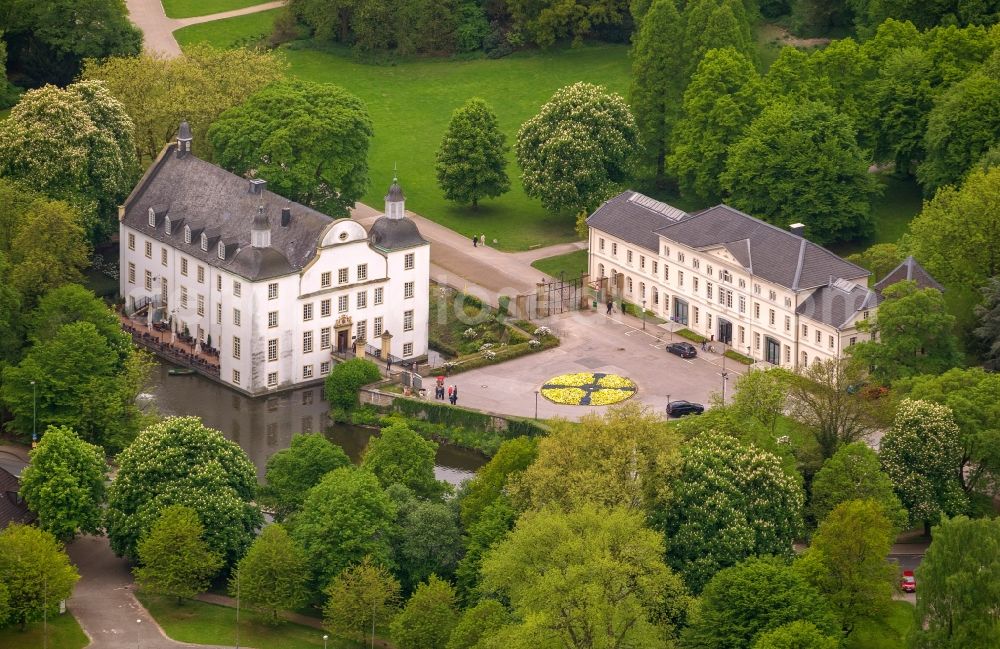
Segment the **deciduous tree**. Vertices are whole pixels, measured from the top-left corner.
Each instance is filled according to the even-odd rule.
[[[325,397],[330,403],[332,408],[339,408],[346,411],[353,409],[358,403],[358,391],[362,386],[377,381],[381,376],[377,365],[368,359],[354,358],[335,365],[325,380]]]
[[[132,338],[122,330],[117,314],[91,291],[80,284],[69,283],[50,290],[41,296],[35,309],[26,320],[28,339],[35,345],[42,344],[52,339],[63,325],[83,321],[90,322],[105,339],[110,347],[117,350],[123,366],[133,350]]]
[[[1000,519],[983,519],[973,520],[960,516],[943,522],[934,528],[933,540],[916,572],[919,585],[917,596],[917,619],[923,621],[915,631],[914,646],[924,649],[958,649],[968,647],[996,648],[1000,632],[1000,622],[995,614],[1000,604]]]
[[[595,85],[581,82],[558,90],[536,115],[521,126],[517,136],[516,153],[526,194],[530,197],[540,199],[546,209],[557,212],[591,209],[614,194],[630,176],[639,145],[638,129],[629,108],[621,97]]]
[[[276,193],[336,216],[346,216],[368,186],[368,147],[373,131],[367,109],[362,101],[339,86],[295,80],[275,83],[251,95],[242,103],[222,113],[209,128],[208,135],[217,163],[236,174],[266,178]]]
[[[881,243],[872,245],[863,252],[849,255],[846,259],[870,271],[876,280],[883,278],[904,260],[904,255],[896,243]]]
[[[445,649],[474,649],[482,638],[491,636],[510,622],[510,614],[496,599],[484,599],[475,605],[465,610],[452,632],[447,645]]]
[[[463,541],[465,553],[456,569],[456,580],[461,598],[467,605],[478,601],[480,594],[478,587],[481,579],[481,568],[484,556],[492,546],[505,537],[513,527],[517,519],[517,513],[511,506],[507,497],[502,495],[483,509],[476,521],[467,526]]]
[[[140,540],[137,547],[137,553],[141,566],[134,570],[138,582],[143,588],[155,593],[177,598],[178,603],[185,598],[190,598],[208,589],[212,578],[223,565],[222,557],[211,550],[204,537],[205,530],[194,509],[180,505],[172,505],[164,508],[150,529]]]
[[[877,320],[859,322],[859,330],[872,332],[872,339],[852,346],[849,351],[856,358],[870,367],[873,375],[886,384],[899,379],[917,375],[941,373],[961,363],[957,339],[954,333],[955,318],[950,312],[940,291],[934,288],[919,289],[914,281],[902,281],[887,287],[882,292],[883,300],[879,306]]]
[[[437,443],[425,439],[400,421],[381,429],[379,435],[370,439],[362,460],[361,466],[373,474],[385,489],[393,484],[401,484],[418,496],[424,498],[432,498],[440,496],[443,490],[443,484],[436,480],[434,474],[434,466],[437,448]]]
[[[679,578],[663,562],[663,538],[645,527],[643,514],[620,507],[607,509],[588,504],[566,514],[550,510],[526,513],[520,518],[514,531],[488,553],[483,565],[483,590],[500,594],[510,604],[517,622],[507,629],[504,637],[509,646],[526,646],[525,642],[538,642],[533,646],[590,647],[617,646],[665,647],[678,630],[658,616],[661,610],[687,610],[688,596]]]
[[[872,231],[871,202],[878,191],[877,181],[869,174],[867,158],[857,144],[854,127],[849,119],[822,102],[784,100],[769,105],[747,128],[742,139],[731,147],[721,182],[730,195],[734,206],[781,227],[796,221],[804,222],[809,238],[821,244],[866,237]]]
[[[944,515],[963,513],[968,505],[958,476],[961,460],[961,448],[958,428],[948,407],[926,401],[905,399],[901,402],[891,428],[881,440],[880,455],[883,466],[893,483],[903,505],[907,508],[912,525],[923,521],[926,531]]]
[[[83,441],[71,428],[52,426],[46,430],[37,446],[30,452],[30,461],[20,477],[20,492],[31,509],[38,515],[40,527],[64,542],[71,540],[77,533],[96,533],[101,530],[107,466],[102,448]]]
[[[119,468],[117,476],[109,489],[106,523],[112,549],[121,556],[136,558],[138,540],[149,530],[165,508],[171,505],[184,505],[194,510],[205,527],[205,540],[211,552],[222,557],[225,565],[231,565],[244,555],[262,522],[260,511],[253,502],[257,491],[256,468],[239,446],[227,440],[218,431],[205,427],[196,417],[170,417],[145,429],[130,446],[117,456]]]
[[[895,537],[895,531],[881,504],[872,499],[846,501],[836,506],[820,524],[809,548],[796,563],[796,569],[825,596],[844,629],[849,634],[861,620],[878,619],[891,604],[898,569],[887,558]]]
[[[514,25],[520,30],[534,43],[544,48],[554,45],[558,41],[569,40],[578,45],[596,29],[612,27],[620,25],[625,21],[628,11],[628,2],[624,0],[603,0],[590,2],[579,0],[563,4],[551,2],[530,2],[526,0],[509,0],[506,6]]]
[[[496,115],[491,106],[481,99],[474,97],[454,112],[437,154],[436,171],[439,186],[447,199],[461,203],[470,203],[475,210],[480,199],[487,197],[495,198],[510,190],[510,182],[506,172],[506,154],[509,149],[505,135],[500,129]]]
[[[841,645],[840,639],[837,634],[826,634],[810,621],[794,621],[760,634],[752,646],[752,649],[838,649]]]
[[[11,285],[21,294],[24,306],[34,306],[39,296],[49,290],[71,283],[81,283],[83,279],[82,270],[89,265],[90,249],[86,239],[87,234],[79,212],[68,203],[61,201],[37,200],[22,215],[12,243],[10,279]]]
[[[738,415],[744,419],[756,419],[762,426],[773,434],[778,419],[784,414],[788,398],[788,374],[781,369],[776,368],[768,371],[750,371],[740,376],[735,383],[734,395],[732,401],[732,407]]]
[[[329,598],[324,607],[324,624],[333,634],[357,641],[364,641],[372,627],[386,624],[398,607],[400,595],[400,584],[385,567],[372,561],[370,557],[365,557],[361,562],[340,572],[323,591]]]
[[[291,534],[303,547],[313,574],[313,583],[317,591],[344,569],[370,555],[374,561],[382,565],[388,563],[390,552],[388,534],[396,513],[394,507],[374,475],[368,471],[345,467],[328,473],[307,495],[301,511],[296,516],[291,527]]]
[[[928,117],[932,110],[935,94],[931,78],[932,61],[926,51],[915,45],[892,52],[886,60],[880,61],[879,75],[872,85],[872,103],[876,128],[873,153],[877,160],[894,162],[897,172],[912,173],[924,157],[924,141]]]
[[[809,621],[825,633],[832,634],[837,630],[836,620],[820,593],[783,561],[772,558],[751,558],[736,565],[720,571],[706,585],[690,625],[683,633],[683,647],[693,649],[740,649],[751,646],[758,635],[796,621]]]
[[[280,621],[279,613],[284,610],[294,610],[304,605],[308,598],[309,567],[303,550],[290,536],[281,524],[273,524],[265,527],[238,564],[234,575],[230,578],[229,589],[233,596],[239,595],[242,600],[263,613],[266,621],[274,625]]]
[[[538,453],[538,439],[522,436],[502,442],[497,451],[484,466],[480,468],[459,494],[462,522],[465,527],[469,527],[479,521],[483,514],[484,510],[504,494],[509,484],[535,461]]]
[[[987,284],[981,290],[983,297],[982,303],[975,308],[975,314],[978,319],[979,323],[974,332],[986,348],[985,357],[1000,367],[1000,275],[991,278]]]
[[[848,501],[870,499],[880,505],[884,513],[897,532],[905,530],[909,515],[894,492],[893,483],[881,467],[878,456],[868,445],[862,442],[855,442],[840,447],[834,455],[827,460],[816,474],[812,483],[810,509],[817,523],[821,523],[836,506]]]
[[[273,507],[277,520],[282,520],[300,509],[309,489],[316,485],[330,471],[351,465],[350,460],[340,447],[332,443],[321,433],[305,435],[293,435],[290,447],[277,452],[268,459],[265,475],[266,485],[260,489],[262,500]]]
[[[453,576],[462,552],[462,538],[456,508],[450,503],[419,501],[415,500],[401,509],[398,519],[398,530],[393,544],[394,556],[402,584],[409,591],[434,574],[446,579]]]
[[[402,610],[391,623],[390,628],[392,637],[399,649],[445,649],[452,630],[457,623],[458,617],[454,591],[449,583],[431,575],[428,581],[419,585]]]
[[[687,442],[682,449],[683,466],[671,483],[672,496],[657,518],[669,542],[666,561],[683,576],[692,591],[699,592],[715,573],[750,556],[771,554],[783,557],[791,553],[792,542],[802,531],[803,492],[799,480],[785,472],[779,458],[752,445],[745,445],[731,437],[716,433],[705,433]]]
[[[78,573],[61,546],[51,534],[35,527],[13,523],[0,532],[0,583],[6,587],[9,599],[9,619],[24,629],[28,623],[42,619],[44,612],[53,617],[58,611],[59,602],[70,597],[74,585],[79,578]]]

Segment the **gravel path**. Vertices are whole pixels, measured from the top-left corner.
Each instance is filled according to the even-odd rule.
[[[285,0],[278,0],[240,9],[203,16],[178,19],[173,19],[166,16],[160,0],[126,0],[130,20],[144,33],[144,48],[147,53],[156,54],[168,58],[180,56],[182,51],[173,35],[174,31],[182,27],[274,9],[285,4]]]

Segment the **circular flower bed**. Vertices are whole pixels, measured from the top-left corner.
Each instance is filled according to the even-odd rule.
[[[541,393],[547,399],[555,403],[570,405],[609,405],[629,399],[635,394],[637,388],[634,382],[620,375],[599,373],[574,373],[556,376],[550,379],[542,386]]]

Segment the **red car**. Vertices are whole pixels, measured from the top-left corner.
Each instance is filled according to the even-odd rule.
[[[916,589],[916,583],[913,570],[905,570],[902,574],[900,585],[901,590],[908,593],[914,593]]]

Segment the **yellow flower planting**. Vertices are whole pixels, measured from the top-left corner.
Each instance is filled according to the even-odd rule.
[[[553,402],[568,405],[609,405],[629,399],[636,393],[636,384],[623,376],[600,373],[573,373],[553,377],[542,386],[541,393],[547,399]]]

